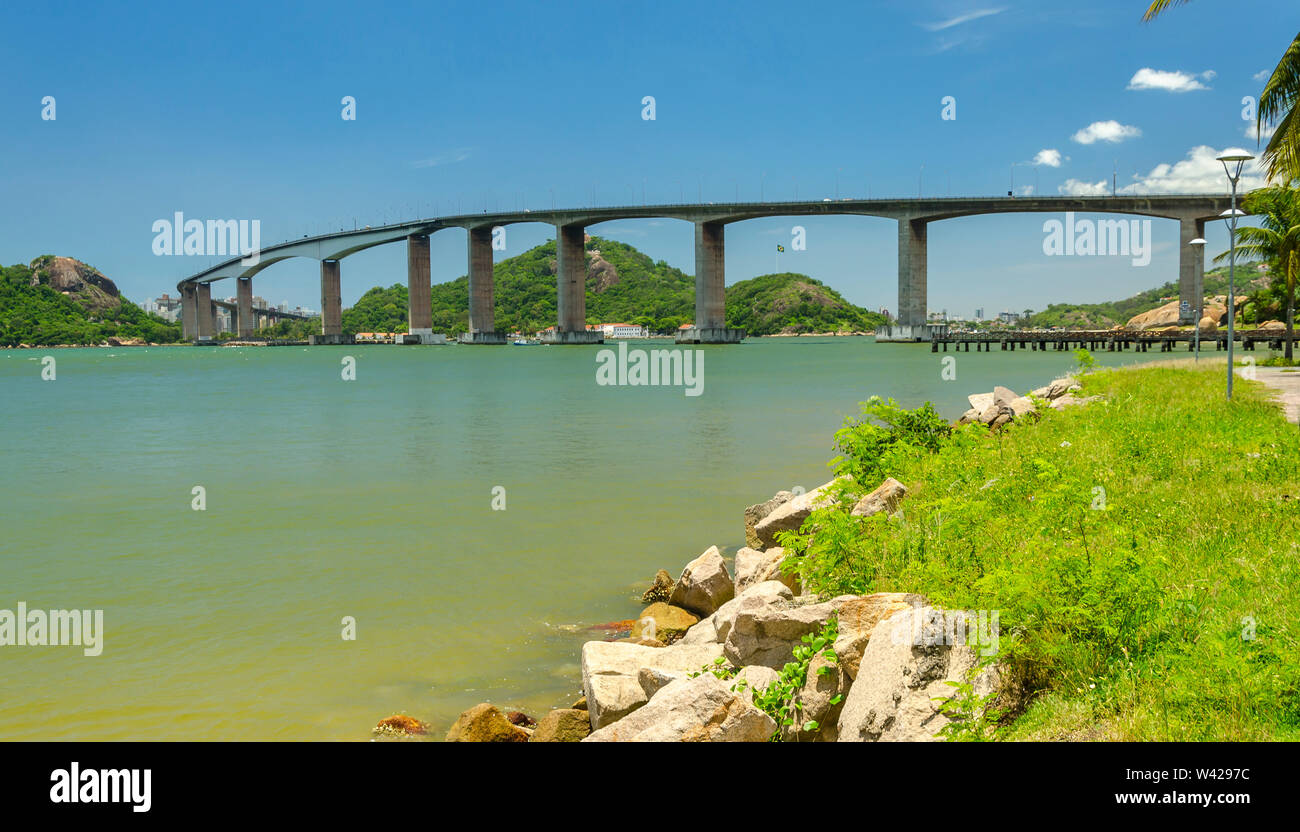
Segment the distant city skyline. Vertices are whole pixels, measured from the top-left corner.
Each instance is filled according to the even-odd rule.
[[[322,3],[317,17],[235,1],[226,6],[232,20],[254,20],[225,51],[192,48],[206,26],[203,9],[175,9],[159,17],[91,7],[71,17],[32,7],[3,12],[11,39],[10,82],[0,93],[1,172],[17,199],[1,207],[0,248],[9,264],[50,252],[92,262],[136,302],[174,292],[177,281],[222,257],[155,256],[153,225],[179,212],[194,218],[257,220],[264,244],[340,228],[482,209],[622,203],[930,195],[1206,191],[1226,188],[1212,153],[1227,146],[1257,147],[1243,114],[1290,37],[1284,31],[1242,30],[1246,48],[1223,50],[1215,3],[1193,3],[1153,25],[1140,24],[1141,3],[1113,0],[1052,8],[929,0],[846,5],[813,13],[762,1],[733,7],[668,2],[645,7],[588,6],[562,15],[527,4],[503,3],[488,16],[395,3],[339,32],[323,23],[338,4]],[[1155,219],[1149,266],[1120,257],[1047,257],[1043,252],[1045,214],[949,219],[932,225],[928,242],[931,309],[1012,309],[1123,298],[1177,278],[1177,224]],[[727,284],[779,269],[810,274],[867,309],[896,304],[896,240],[893,222],[851,217],[755,219],[727,228]],[[694,273],[691,226],[670,219],[610,222],[588,229]],[[346,306],[373,286],[405,282],[405,251],[386,245],[350,256],[341,269]],[[319,306],[318,265],[291,259],[258,276],[254,290],[300,307]],[[443,231],[431,238],[433,280],[444,283],[466,273],[464,231]],[[554,231],[541,224],[512,226],[498,261],[544,242]],[[1264,20],[1291,9],[1279,0],[1242,0],[1235,12]],[[1215,222],[1207,230],[1207,260],[1226,247],[1226,233]],[[55,119],[42,119],[44,98],[55,99]],[[806,248],[790,246],[797,225],[805,230]],[[602,72],[590,73],[592,51],[602,55]],[[45,47],[55,30],[63,49]],[[1243,185],[1261,183],[1253,167]]]

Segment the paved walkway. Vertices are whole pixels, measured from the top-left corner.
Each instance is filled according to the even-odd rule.
[[[1300,368],[1258,367],[1254,369],[1257,380],[1278,391],[1277,399],[1282,404],[1287,420],[1300,425]]]

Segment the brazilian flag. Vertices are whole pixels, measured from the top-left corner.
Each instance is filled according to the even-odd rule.
[[[777,244],[777,250],[779,253],[783,253],[785,251],[784,247],[780,244]]]

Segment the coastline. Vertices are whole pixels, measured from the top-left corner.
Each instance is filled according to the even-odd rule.
[[[897,516],[909,489],[890,477],[868,492],[839,476],[806,493],[783,491],[743,510],[746,545],[726,559],[717,545],[710,546],[676,573],[661,568],[641,597],[642,611],[634,618],[587,628],[608,631],[608,638],[586,642],[580,650],[582,695],[568,707],[554,708],[537,719],[518,711],[503,712],[488,701],[464,711],[448,731],[446,741],[493,742],[643,741],[808,741],[879,740],[876,716],[866,717],[860,703],[879,696],[865,689],[853,696],[862,663],[889,663],[870,647],[877,624],[899,631],[930,628],[945,615],[918,592],[893,592],[825,597],[804,591],[799,574],[791,570],[777,535],[797,532],[814,510],[850,500],[854,517]],[[1074,376],[1062,376],[1022,397],[1003,387],[968,396],[973,407],[951,426],[979,423],[991,433],[1016,420],[1037,421],[1041,408],[1057,410],[1093,401],[1074,395],[1081,389]],[[998,667],[980,669],[976,652],[949,645],[942,648],[951,669],[939,685],[922,690],[925,702],[972,671],[977,673],[976,689],[991,697],[999,685]],[[937,707],[921,708],[925,719],[902,719],[903,710],[888,719],[897,740],[941,740],[949,720]],[[376,735],[397,736],[405,715],[394,715],[376,726]],[[732,714],[715,726],[700,714],[717,707]],[[910,673],[909,660],[894,655],[891,673]],[[866,673],[863,687],[897,685]],[[798,711],[797,721],[779,719],[783,708]],[[785,704],[769,701],[784,684]],[[426,734],[431,726],[419,722],[413,733]]]

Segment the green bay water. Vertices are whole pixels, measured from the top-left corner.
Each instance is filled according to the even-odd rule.
[[[742,509],[781,490],[828,481],[833,432],[871,395],[891,396],[909,407],[930,400],[949,419],[967,409],[966,395],[1002,384],[1022,393],[1071,368],[1071,352],[955,353],[957,379],[941,380],[942,358],[926,345],[875,344],[871,338],[753,338],[738,346],[704,347],[704,394],[688,398],[681,387],[604,387],[596,384],[597,347],[435,347],[117,348],[0,351],[0,507],[0,609],[103,609],[103,654],[87,658],[79,647],[0,646],[0,739],[367,739],[376,721],[400,711],[428,721],[439,738],[461,710],[484,700],[537,715],[578,696],[581,642],[604,636],[589,626],[636,616],[638,595],[659,567],[674,572],[713,543],[729,557],[744,543]],[[1159,358],[1159,354],[1097,353],[1101,365]],[[41,380],[42,356],[55,356],[57,379]],[[356,618],[356,641],[341,639],[345,615]],[[206,511],[191,509],[195,486],[206,490]],[[345,356],[355,358],[355,381],[341,378]],[[493,492],[504,488],[505,510],[493,510]],[[630,348],[667,348],[665,341],[645,341]]]

